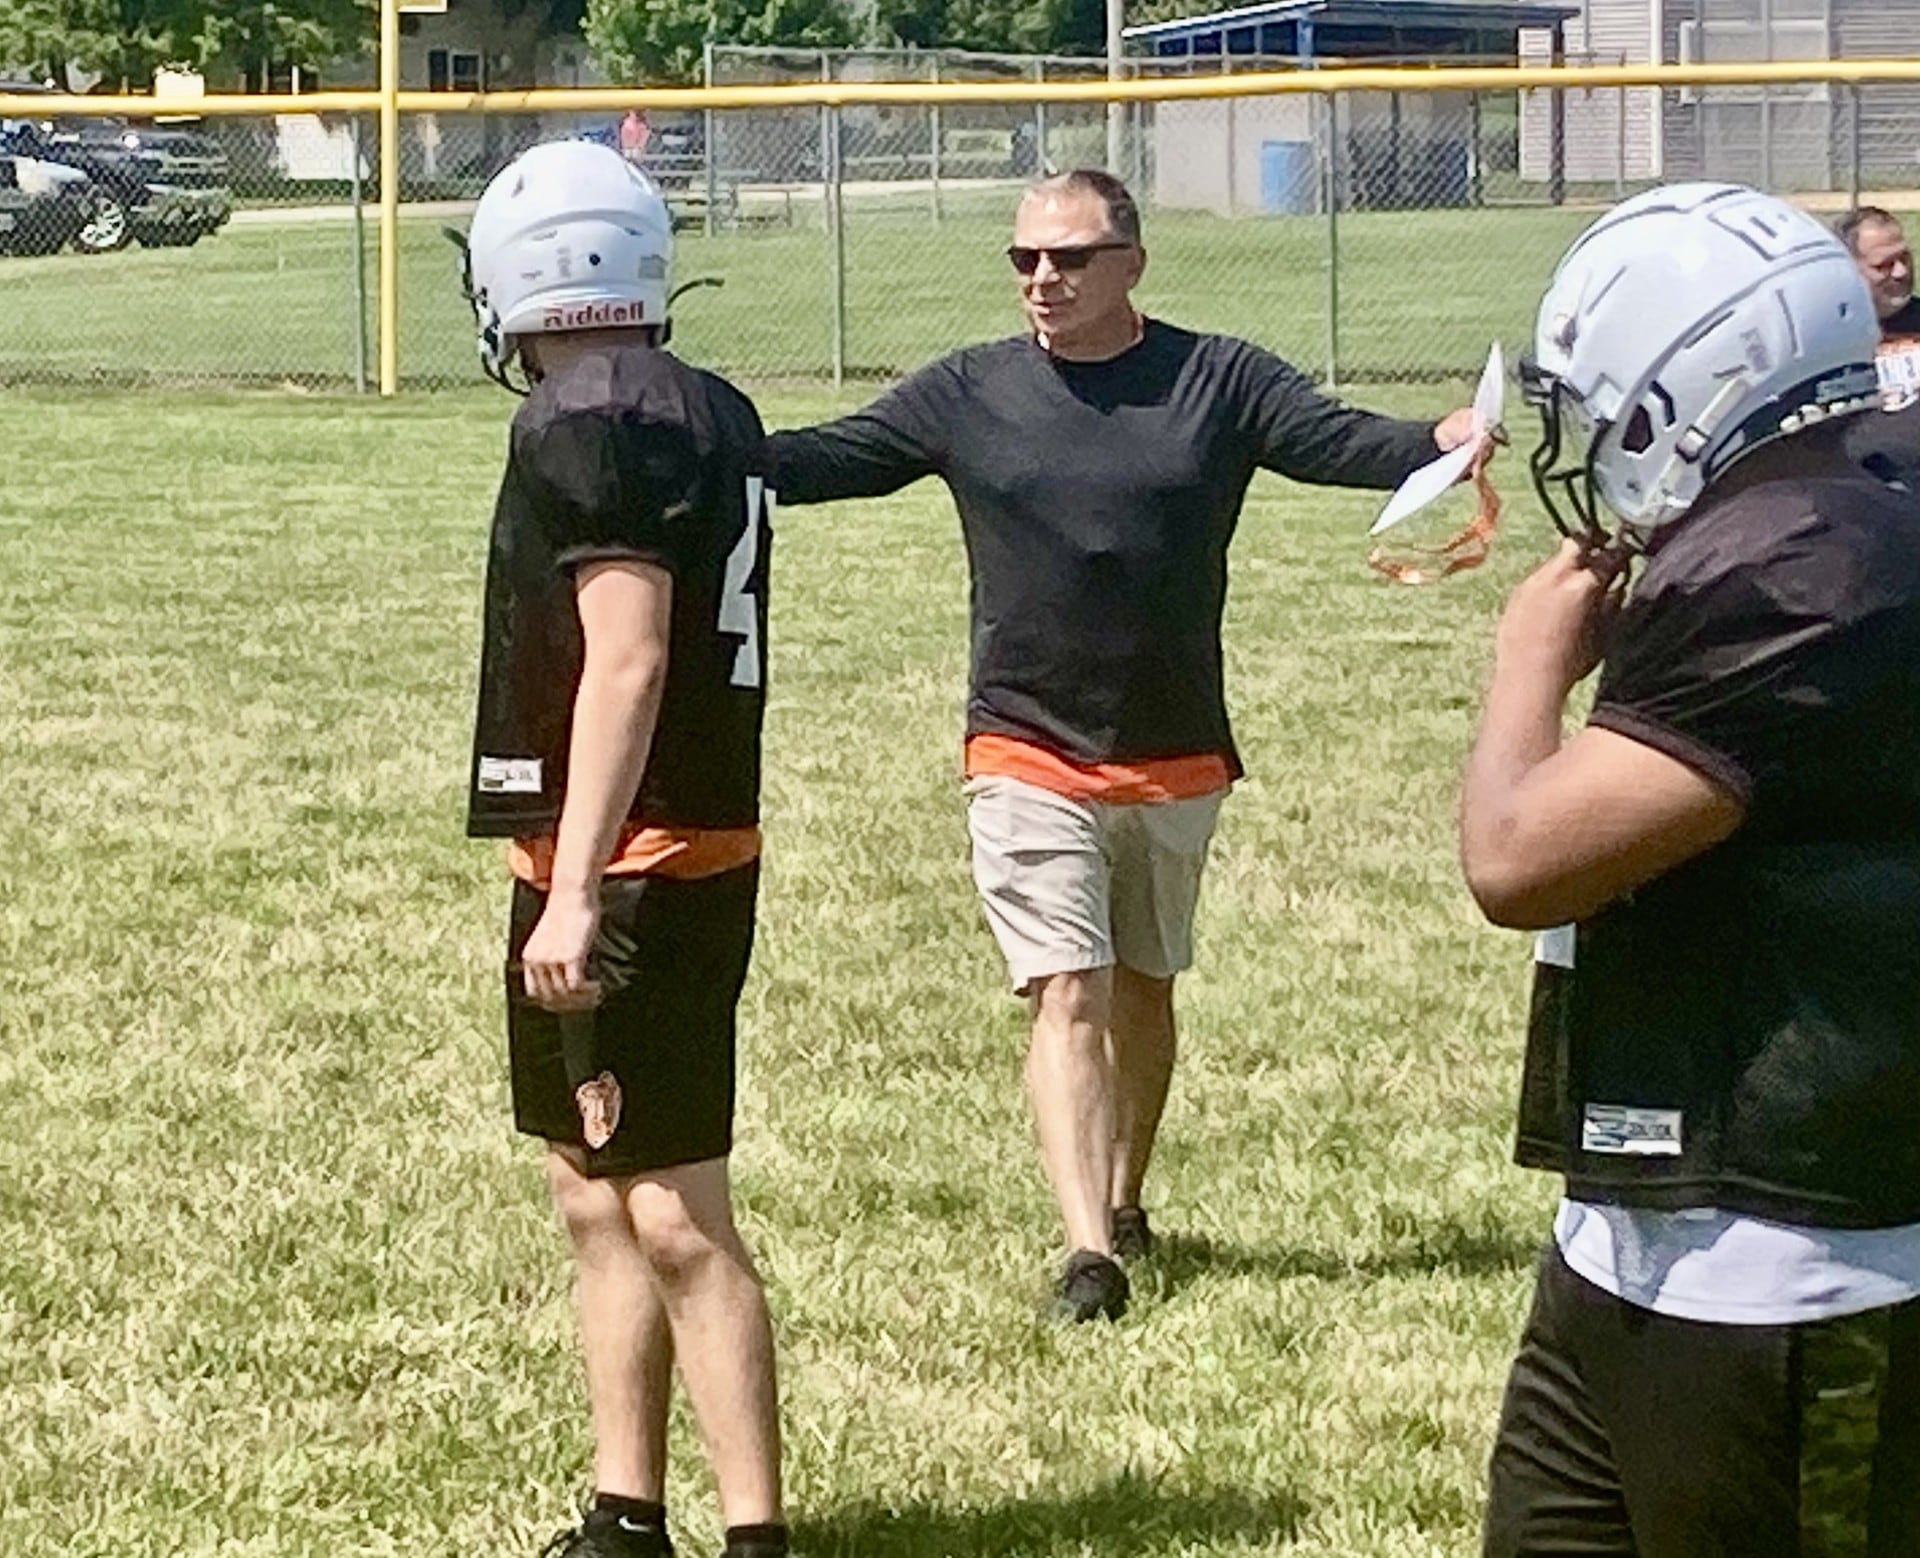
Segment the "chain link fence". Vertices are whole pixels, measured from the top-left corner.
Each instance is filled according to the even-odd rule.
[[[1907,85],[1768,88],[1353,92],[1127,104],[1000,102],[539,115],[409,114],[403,118],[398,355],[406,388],[470,386],[480,380],[447,227],[461,228],[484,182],[524,147],[557,136],[593,136],[621,149],[656,177],[676,215],[678,280],[718,279],[679,302],[676,346],[691,359],[751,381],[879,381],[957,346],[1018,329],[1017,296],[1003,254],[1018,193],[1040,171],[1115,161],[1140,198],[1151,262],[1139,298],[1157,316],[1258,339],[1333,385],[1471,376],[1493,338],[1519,343],[1552,262],[1599,207],[1655,178],[1724,177],[1760,184],[1834,213],[1862,195],[1897,210],[1920,209],[1920,92]],[[374,371],[374,117],[274,114],[179,124],[7,119],[0,153],[0,383],[367,386]],[[1097,77],[1100,61],[919,54],[850,56],[714,50],[714,82],[830,79],[1019,82]],[[1139,68],[1196,69],[1179,60]]]

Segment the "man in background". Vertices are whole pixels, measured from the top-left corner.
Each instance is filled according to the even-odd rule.
[[[1882,336],[1876,359],[1885,416],[1855,419],[1847,443],[1854,457],[1885,479],[1920,491],[1920,382],[1920,303],[1915,298],[1913,253],[1898,218],[1878,206],[1862,206],[1848,212],[1835,223],[1835,231],[1847,247],[1871,293]]]
[[[1391,420],[1327,400],[1288,364],[1243,340],[1194,333],[1140,314],[1131,297],[1146,265],[1138,209],[1123,183],[1105,172],[1082,169],[1036,183],[1019,203],[1009,255],[1029,329],[1016,337],[962,350],[918,372],[862,411],[819,427],[769,437],[763,464],[784,505],[889,493],[929,474],[945,480],[957,503],[972,573],[972,646],[965,757],[974,873],[987,918],[1032,1020],[1026,1072],[1042,1157],[1070,1247],[1052,1308],[1074,1322],[1119,1316],[1130,1298],[1123,1262],[1147,1253],[1152,1240],[1141,1194],[1175,1059],[1174,978],[1191,963],[1193,916],[1218,806],[1241,768],[1225,709],[1220,630],[1228,548],[1256,468],[1315,483],[1387,489],[1471,433],[1465,410],[1438,424]]]

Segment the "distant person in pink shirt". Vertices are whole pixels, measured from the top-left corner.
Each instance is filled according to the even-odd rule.
[[[638,109],[631,109],[625,115],[618,126],[618,148],[622,156],[631,162],[637,162],[643,157],[651,137],[651,129],[645,113]]]

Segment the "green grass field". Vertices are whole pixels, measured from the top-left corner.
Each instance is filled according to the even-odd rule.
[[[0,730],[10,802],[0,813],[9,889],[0,905],[0,1553],[31,1558],[532,1558],[583,1483],[588,1453],[562,1240],[546,1209],[537,1151],[507,1124],[497,963],[505,896],[498,852],[460,837],[484,533],[509,402],[491,393],[406,399],[10,391],[0,404],[31,452],[0,485]],[[780,1336],[792,1512],[811,1558],[1379,1558],[1472,1553],[1485,1448],[1554,1187],[1506,1163],[1529,948],[1478,923],[1452,864],[1452,796],[1500,597],[1548,539],[1509,459],[1510,522],[1490,567],[1424,591],[1387,586],[1362,567],[1369,497],[1257,481],[1234,556],[1230,692],[1251,774],[1227,806],[1202,909],[1199,968],[1181,985],[1185,1049],[1149,1201],[1169,1240],[1120,1326],[1057,1331],[1033,1318],[1060,1250],[1019,1092],[1024,1027],[972,898],[958,785],[966,591],[956,524],[942,489],[782,517],[776,555],[763,936],[745,1004],[738,1187]],[[686,1554],[716,1551],[711,1491],[682,1418],[672,1493]],[[819,395],[763,395],[775,426],[832,410]],[[1392,409],[1438,410],[1452,391],[1398,391]],[[122,257],[128,269],[201,262],[199,252]]]
[[[353,225],[347,221],[282,218],[235,225],[193,248],[0,260],[0,384],[126,384],[182,381],[245,386],[349,386],[355,369]],[[1559,254],[1595,213],[1595,207],[1347,213],[1338,221],[1336,367],[1346,385],[1472,377],[1494,337],[1516,348],[1530,331],[1539,293]],[[889,379],[959,345],[1019,328],[1016,294],[1003,254],[1011,218],[1010,191],[949,192],[944,221],[934,223],[925,196],[850,199],[846,227],[846,373],[859,380]],[[1269,346],[1317,377],[1327,366],[1333,299],[1327,226],[1321,217],[1223,217],[1152,210],[1145,215],[1150,262],[1140,299],[1149,311],[1195,328],[1229,331]],[[677,345],[694,361],[767,383],[821,382],[832,364],[832,245],[815,206],[801,203],[787,220],[756,220],[710,237],[696,230],[679,235],[676,277],[720,277],[726,285],[689,294],[679,306]],[[482,382],[443,217],[402,219],[400,365],[407,388],[461,387]]]
[[[354,255],[351,223],[281,220],[233,227],[193,248],[0,260],[0,380],[18,383],[206,379],[242,384],[350,383],[354,364]],[[1363,381],[1474,372],[1494,334],[1516,343],[1528,328],[1542,278],[1591,212],[1516,210],[1349,214],[1339,223],[1339,356],[1343,377]],[[1004,259],[1012,197],[949,196],[949,217],[936,226],[923,200],[850,204],[847,222],[847,371],[863,378],[905,371],[953,346],[1018,327],[1014,287]],[[1328,352],[1328,244],[1324,221],[1310,217],[1227,219],[1195,213],[1149,212],[1145,307],[1188,325],[1249,335],[1319,374]],[[830,240],[804,206],[792,223],[758,223],[715,235],[683,233],[675,262],[678,277],[721,276],[726,286],[693,294],[681,304],[680,343],[696,361],[763,379],[820,379],[831,365]],[[436,219],[409,218],[402,224],[402,379],[419,386],[478,382],[469,322],[456,285],[454,253]]]

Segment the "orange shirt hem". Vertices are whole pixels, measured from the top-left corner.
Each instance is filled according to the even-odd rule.
[[[1158,803],[1213,794],[1228,787],[1235,777],[1226,755],[1218,753],[1141,760],[1128,763],[1080,764],[1039,746],[1004,735],[985,733],[968,737],[965,748],[966,777],[1010,777],[1071,799],[1116,804]]]
[[[752,862],[761,854],[761,833],[757,826],[729,829],[696,829],[634,824],[623,829],[604,874],[612,876],[650,874],[672,879],[691,880],[720,874]],[[553,834],[513,838],[506,853],[509,870],[517,878],[542,891],[550,887],[555,845]]]

